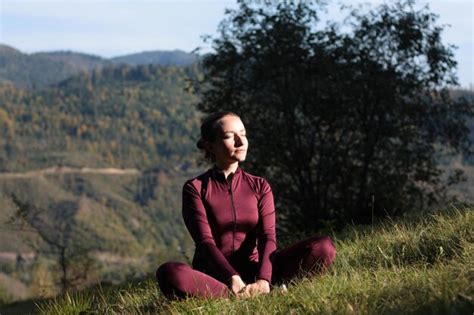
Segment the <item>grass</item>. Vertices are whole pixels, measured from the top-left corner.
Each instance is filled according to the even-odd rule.
[[[300,279],[290,284],[286,294],[275,291],[267,295],[245,300],[213,300],[191,299],[183,301],[167,301],[161,294],[153,278],[116,288],[102,288],[75,293],[37,304],[37,310],[43,314],[153,314],[157,313],[186,314],[265,314],[273,313],[284,314],[426,314],[473,314],[474,307],[474,207],[465,207],[460,209],[455,208],[416,218],[383,222],[374,227],[350,227],[334,237],[338,252],[335,262],[327,274],[313,279]]]

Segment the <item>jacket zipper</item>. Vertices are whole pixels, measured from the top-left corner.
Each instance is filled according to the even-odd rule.
[[[233,229],[232,248],[232,252],[235,252],[235,242],[236,224],[236,213],[233,195],[232,186],[232,178],[230,182],[228,180],[228,190],[230,195],[232,208]]]

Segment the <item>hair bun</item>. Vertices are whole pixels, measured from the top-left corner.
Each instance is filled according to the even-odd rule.
[[[205,145],[205,139],[204,141],[201,137],[197,142],[196,144],[197,148],[201,149],[205,149],[204,143]]]

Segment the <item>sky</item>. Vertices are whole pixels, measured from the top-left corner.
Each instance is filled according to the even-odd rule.
[[[0,43],[9,45],[25,53],[44,51],[69,50],[97,55],[108,58],[142,51],[179,49],[189,52],[198,47],[205,51],[210,51],[210,45],[202,40],[203,35],[215,35],[219,23],[224,17],[225,8],[237,8],[236,1],[231,0],[55,0],[0,0]],[[452,44],[458,47],[455,51],[455,58],[458,63],[458,75],[461,86],[472,89],[474,81],[474,0],[419,0],[420,3],[428,3],[431,11],[439,15],[438,24],[447,24],[442,38],[444,44]],[[338,10],[337,2],[333,1],[325,18],[337,20],[344,16]],[[364,0],[344,0],[345,4],[358,4]],[[365,0],[365,2],[376,5],[385,1],[379,0]]]

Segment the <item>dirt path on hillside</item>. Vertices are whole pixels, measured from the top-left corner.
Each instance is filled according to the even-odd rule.
[[[141,175],[141,171],[137,169],[100,168],[91,168],[85,167],[81,168],[65,167],[58,166],[44,169],[24,172],[10,172],[0,173],[0,178],[26,178],[42,176],[46,175],[65,174],[92,174],[115,175]]]

